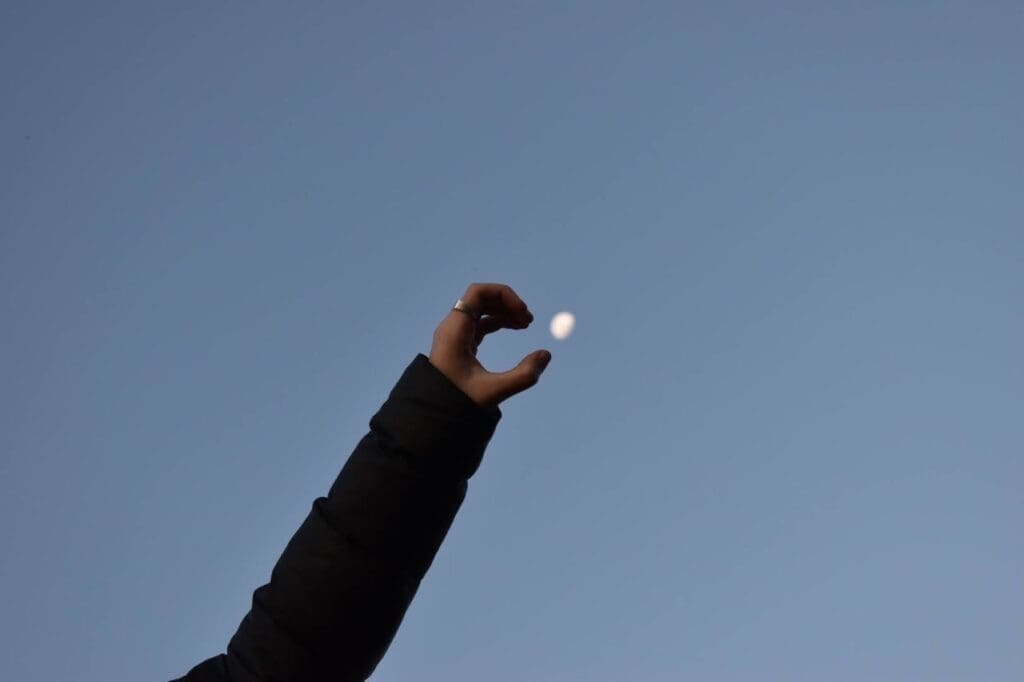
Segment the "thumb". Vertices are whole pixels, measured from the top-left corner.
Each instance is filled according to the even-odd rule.
[[[499,395],[498,402],[519,393],[536,384],[552,357],[550,352],[545,350],[538,350],[527,355],[515,367],[508,371],[491,374],[495,392]]]

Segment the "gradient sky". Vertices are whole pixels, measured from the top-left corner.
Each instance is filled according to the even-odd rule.
[[[490,336],[480,352],[485,365],[501,371],[539,347],[555,356],[540,385],[510,400],[463,508],[374,680],[517,681],[726,680],[1024,680],[1024,314],[1024,8],[1016,2],[554,3],[5,3],[0,10],[0,617],[0,679],[24,681],[171,679],[224,648],[289,538],[331,483],[398,377],[471,281],[510,283],[538,316],[532,329]],[[552,340],[547,323],[561,309],[578,316],[569,340]]]

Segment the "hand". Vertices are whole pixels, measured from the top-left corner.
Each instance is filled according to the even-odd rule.
[[[537,350],[527,355],[516,367],[504,372],[489,372],[476,358],[477,349],[485,336],[502,328],[525,329],[534,319],[526,305],[508,285],[493,283],[474,283],[468,287],[461,299],[483,316],[477,322],[467,313],[453,309],[435,330],[429,361],[476,403],[484,407],[496,406],[506,399],[536,384],[551,358],[551,353],[546,350]]]

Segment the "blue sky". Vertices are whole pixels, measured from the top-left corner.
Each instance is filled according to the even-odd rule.
[[[490,336],[480,352],[485,366],[504,370],[538,347],[555,356],[539,386],[510,399],[466,502],[374,680],[1003,680],[1024,678],[1024,497],[1024,318],[1024,82],[1024,11],[1018,3],[360,3],[66,3],[6,3],[0,14],[0,558],[0,678],[15,680],[169,679],[222,650],[314,498],[324,494],[390,388],[470,281],[510,283],[538,316],[532,329]],[[546,324],[561,309],[576,313],[576,331],[567,341],[552,340]]]

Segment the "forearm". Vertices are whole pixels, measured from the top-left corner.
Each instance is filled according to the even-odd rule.
[[[501,415],[499,408],[480,408],[420,354],[410,364],[379,411],[370,419],[370,431],[359,441],[325,497],[316,498],[309,513],[274,565],[269,582],[253,591],[252,606],[229,643],[226,653],[197,665],[184,680],[231,680],[296,679],[365,680],[373,671],[390,644],[419,585],[445,537],[466,494],[468,478],[475,472]]]
[[[326,498],[318,498],[273,569],[270,582],[254,591],[252,608],[229,645],[228,654],[236,657],[249,669],[279,673],[330,674],[337,680],[365,680],[388,648],[421,581],[434,558],[465,495],[466,482],[425,478],[409,470],[400,452],[383,446],[378,435],[370,432],[358,445]]]

